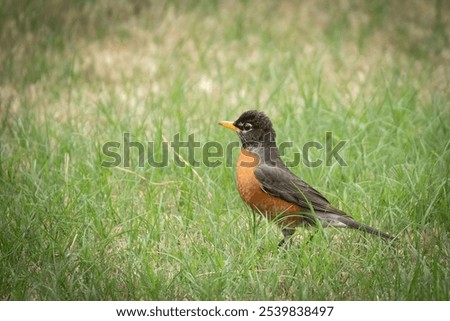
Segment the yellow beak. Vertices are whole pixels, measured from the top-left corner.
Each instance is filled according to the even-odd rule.
[[[234,122],[228,121],[222,121],[218,123],[226,128],[233,130],[233,131],[237,131],[239,129],[232,123]]]

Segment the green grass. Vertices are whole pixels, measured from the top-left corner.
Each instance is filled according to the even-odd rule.
[[[392,3],[388,1],[281,1],[179,1],[159,2],[61,1],[22,1],[0,1],[0,300],[450,300],[450,263],[450,172],[449,7],[447,2],[412,1]],[[347,140],[342,155],[348,166],[295,167],[291,170],[324,193],[335,204],[362,222],[400,237],[394,246],[357,231],[300,229],[294,237],[292,247],[279,253],[276,246],[281,237],[278,227],[254,216],[239,198],[234,179],[234,167],[178,167],[172,161],[165,168],[138,167],[135,153],[131,168],[102,168],[104,142],[121,141],[124,131],[139,142],[171,140],[177,132],[184,138],[193,133],[199,142],[217,141],[224,145],[238,138],[216,124],[220,120],[233,120],[244,111],[255,107],[266,112],[273,121],[280,141],[295,142],[286,159],[312,139],[325,145],[325,132],[332,131],[335,142]],[[312,156],[325,157],[322,149]]]

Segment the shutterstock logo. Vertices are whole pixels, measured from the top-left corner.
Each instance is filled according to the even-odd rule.
[[[233,167],[233,151],[240,151],[241,145],[237,140],[224,145],[219,142],[213,141],[201,142],[196,140],[194,134],[187,135],[187,140],[181,140],[179,133],[175,134],[170,142],[166,141],[157,143],[150,141],[143,143],[131,139],[130,133],[124,132],[121,141],[109,141],[103,144],[102,151],[104,158],[100,166],[107,167],[114,167],[121,166],[125,168],[130,168],[132,163],[139,167],[167,167],[172,161],[176,166],[183,167],[187,166],[198,167],[202,166],[211,167],[216,167],[220,166]],[[340,154],[347,141],[342,140],[334,144],[332,132],[325,132],[325,142],[313,141],[306,142],[302,147],[300,152],[294,148],[294,143],[289,141],[278,143],[278,149],[281,156],[289,154],[289,158],[283,158],[287,167],[295,167],[302,164],[308,167],[331,166],[336,162],[341,166],[348,166]],[[325,156],[315,158],[311,155],[319,153]]]

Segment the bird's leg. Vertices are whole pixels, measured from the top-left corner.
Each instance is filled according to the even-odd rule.
[[[292,236],[295,232],[295,228],[291,228],[285,227],[281,229],[284,237],[279,243],[278,246],[279,248],[290,245],[290,241]]]

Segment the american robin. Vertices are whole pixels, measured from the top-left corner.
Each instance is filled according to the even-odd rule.
[[[242,147],[237,163],[237,188],[243,200],[254,210],[260,213],[270,220],[274,220],[280,225],[284,237],[279,245],[286,243],[294,233],[296,227],[306,225],[315,225],[320,222],[324,226],[342,227],[356,229],[390,240],[395,238],[370,226],[359,223],[342,211],[332,206],[324,196],[299,178],[289,170],[281,159],[275,140],[276,134],[273,128],[271,120],[263,113],[255,110],[245,111],[235,122],[223,121],[219,124],[236,132],[242,142]]]

